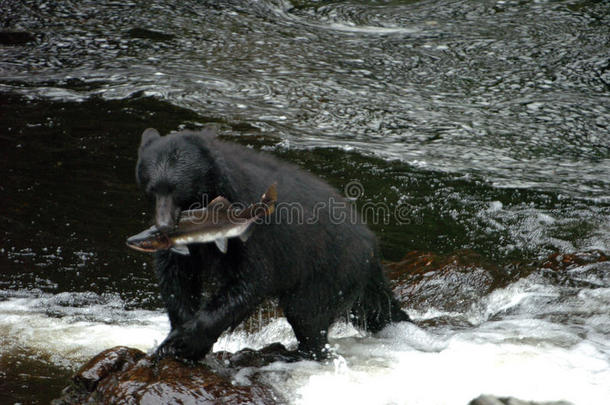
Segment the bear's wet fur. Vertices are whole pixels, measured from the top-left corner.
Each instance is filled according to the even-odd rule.
[[[245,243],[236,238],[229,240],[227,254],[220,252],[214,243],[188,245],[190,255],[184,256],[168,250],[155,252],[155,268],[161,292],[171,323],[171,331],[156,353],[158,357],[171,356],[194,360],[204,357],[223,331],[237,326],[256,309],[263,300],[269,297],[276,297],[299,342],[298,351],[305,356],[317,358],[324,355],[328,329],[332,322],[350,313],[357,324],[372,332],[377,332],[392,321],[408,321],[408,317],[392,294],[381,265],[375,236],[359,219],[354,220],[353,206],[328,184],[303,170],[261,152],[218,140],[213,133],[185,131],[161,137],[155,129],[147,129],[142,136],[136,172],[137,183],[155,204],[155,222],[160,229],[169,230],[176,224],[181,211],[223,195],[231,202],[247,205],[257,201],[272,183],[277,182],[278,199],[275,210],[263,223],[255,224],[253,233]],[[213,287],[213,293],[204,298],[204,285]]]

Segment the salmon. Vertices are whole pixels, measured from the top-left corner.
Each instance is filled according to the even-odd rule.
[[[127,246],[135,250],[146,252],[152,252],[170,249],[180,254],[189,255],[187,245],[195,243],[209,243],[214,242],[222,254],[227,252],[227,242],[229,238],[239,237],[244,243],[253,231],[252,224],[256,221],[273,213],[277,199],[276,183],[273,183],[261,197],[260,201],[242,209],[235,208],[227,199],[221,196],[215,198],[205,208],[182,211],[177,227],[168,233],[162,233],[155,225],[128,238],[126,242]]]

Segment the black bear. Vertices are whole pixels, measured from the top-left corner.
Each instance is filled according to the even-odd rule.
[[[233,203],[249,204],[257,201],[270,184],[277,182],[278,199],[274,213],[261,224],[256,224],[252,236],[244,243],[238,238],[229,239],[227,253],[221,253],[214,243],[188,245],[189,255],[181,255],[169,250],[155,252],[155,268],[161,292],[171,323],[171,332],[155,353],[158,357],[171,356],[196,360],[205,356],[222,332],[239,325],[265,298],[276,297],[299,342],[298,351],[309,358],[323,356],[329,327],[334,320],[348,313],[369,331],[376,332],[391,322],[410,320],[392,294],[380,263],[376,238],[368,227],[355,218],[351,205],[330,186],[307,172],[264,153],[218,140],[213,133],[186,131],[161,137],[155,129],[147,129],[142,136],[135,176],[139,185],[155,205],[155,224],[163,231],[171,230],[176,225],[181,211],[221,195]],[[203,300],[204,283],[212,287],[211,295]]]

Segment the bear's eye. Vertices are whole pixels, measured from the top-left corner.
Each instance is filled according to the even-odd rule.
[[[167,162],[171,165],[175,165],[179,163],[181,159],[183,154],[181,150],[177,149],[175,149],[168,153],[167,158]]]
[[[155,195],[175,195],[176,185],[166,179],[162,179],[153,183],[154,184],[147,185],[146,192]]]

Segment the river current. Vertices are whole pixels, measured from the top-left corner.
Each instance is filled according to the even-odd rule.
[[[265,151],[302,166],[359,201],[384,202],[388,216],[371,221],[387,261],[396,261],[415,250],[442,255],[473,252],[508,273],[519,263],[542,263],[552,255],[610,251],[610,8],[608,1],[430,1],[110,1],[6,1],[0,2],[0,142],[0,244],[0,403],[45,403],[58,396],[73,371],[95,353],[118,344],[151,350],[170,329],[157,293],[150,257],[125,249],[124,239],[149,225],[150,209],[134,185],[133,172],[140,134],[145,127],[156,127],[163,133],[180,129],[213,126],[223,138]],[[328,362],[274,363],[260,369],[244,369],[234,376],[236,384],[248,384],[251,378],[264,379],[287,403],[462,404],[483,393],[533,400],[566,400],[579,405],[610,403],[610,264],[604,262],[570,266],[554,277],[541,267],[526,276],[454,305],[403,305],[415,323],[394,325],[373,337],[341,321],[333,327],[330,342],[336,357]],[[249,320],[256,325],[223,336],[213,349],[235,351],[245,347],[260,348],[278,340],[290,347],[297,343],[285,318],[264,315]]]

